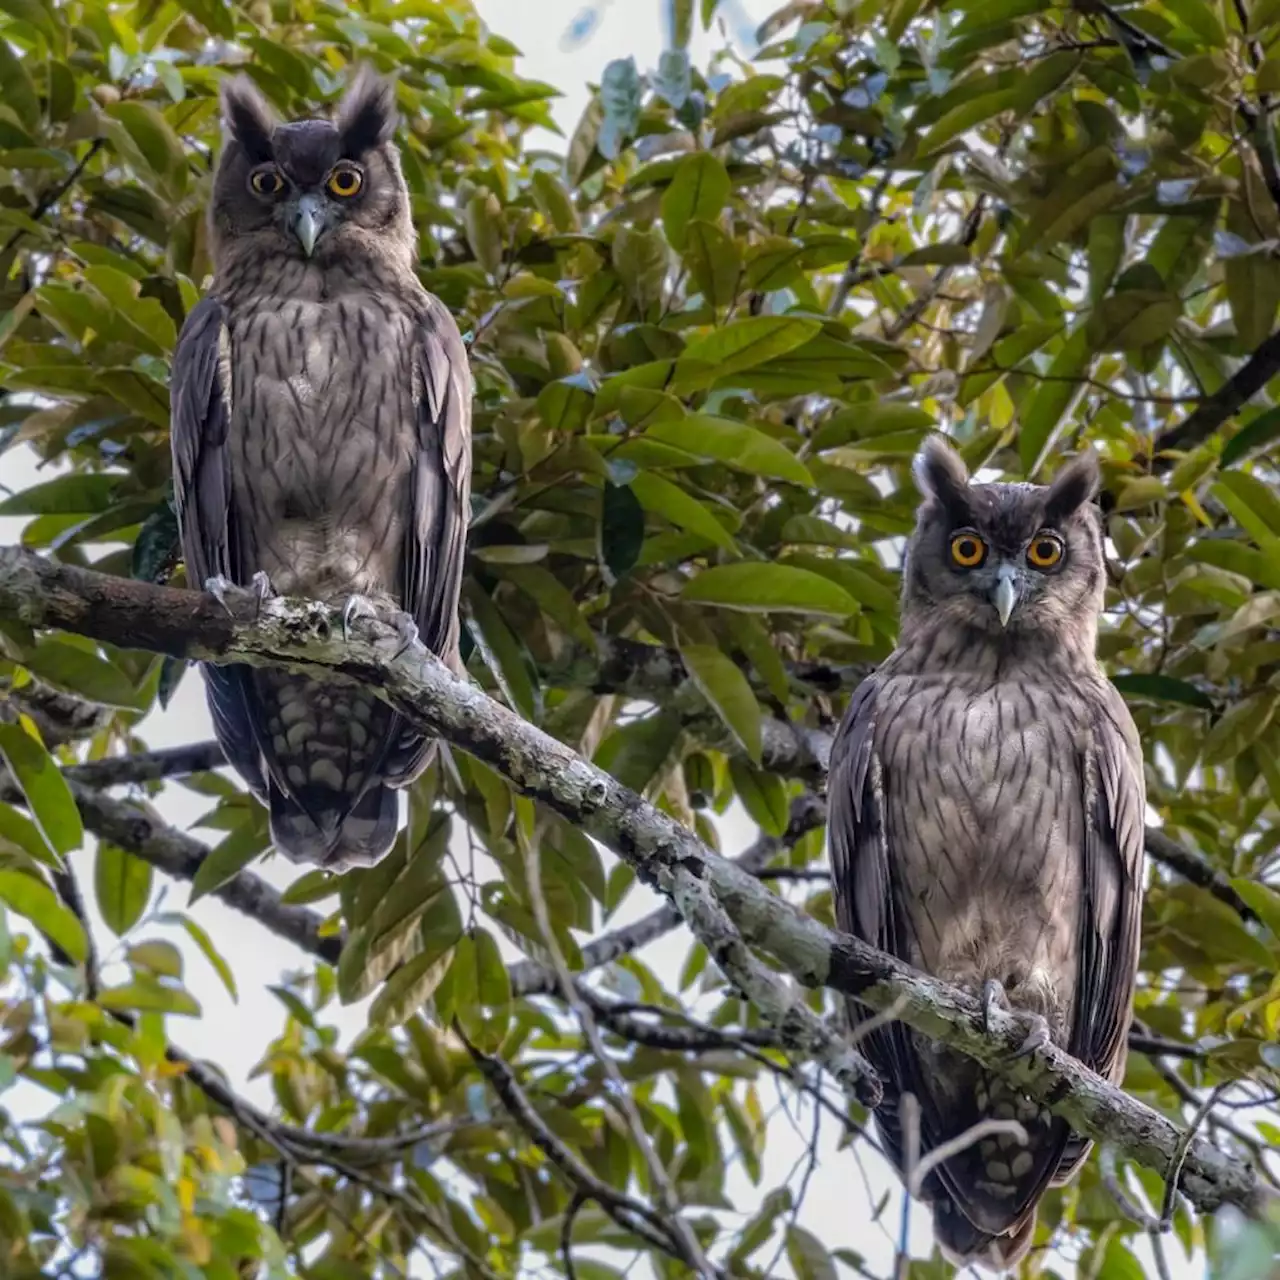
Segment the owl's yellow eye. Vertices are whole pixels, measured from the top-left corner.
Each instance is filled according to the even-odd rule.
[[[334,195],[344,198],[349,198],[355,195],[361,188],[363,184],[363,177],[360,171],[352,166],[343,165],[335,168],[329,176],[327,183],[329,191]]]
[[[961,531],[952,536],[950,544],[950,552],[953,562],[961,568],[974,568],[981,564],[985,558],[987,550],[985,543],[979,535],[971,531]]]
[[[255,171],[250,178],[250,186],[255,193],[264,196],[272,196],[277,195],[283,190],[285,185],[284,180],[278,171],[274,168],[266,168]]]
[[[1027,547],[1026,556],[1028,563],[1033,567],[1039,569],[1047,569],[1055,567],[1062,559],[1064,552],[1063,540],[1055,534],[1042,531],[1035,536]]]

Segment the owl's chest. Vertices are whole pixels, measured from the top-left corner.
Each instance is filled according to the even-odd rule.
[[[1022,816],[1039,811],[1041,795],[1060,786],[1063,775],[1076,773],[1080,718],[1070,698],[1049,686],[1018,682],[1005,682],[969,687],[952,683],[915,680],[903,689],[894,712],[881,723],[880,751],[893,786],[904,788],[904,798],[927,795],[930,803],[920,806],[935,815],[940,839],[969,839],[1018,826]]]
[[[414,392],[410,318],[372,296],[355,294],[327,300],[291,300],[249,308],[232,318],[230,329],[234,373],[232,430],[245,450],[253,451],[257,433],[281,436],[302,468],[312,456],[330,466],[337,457],[358,457],[409,443],[414,432]]]

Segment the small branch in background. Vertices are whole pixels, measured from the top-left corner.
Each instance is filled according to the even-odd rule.
[[[217,741],[206,741],[183,746],[105,758],[68,767],[63,771],[66,777],[85,786],[101,789],[123,785],[133,785],[210,771],[225,765],[225,756]]]
[[[538,823],[532,838],[523,842],[524,862],[531,908],[544,945],[550,956],[560,995],[573,1012],[610,1089],[606,1090],[607,1100],[620,1112],[637,1150],[644,1161],[660,1209],[679,1248],[681,1256],[696,1276],[713,1278],[716,1272],[705,1256],[700,1243],[682,1214],[680,1200],[667,1170],[653,1145],[626,1081],[603,1041],[588,1001],[567,967],[552,925],[542,886],[540,858],[542,824]]]
[[[38,222],[45,216],[82,176],[88,166],[105,144],[106,137],[99,137],[94,139],[84,155],[62,181],[50,189],[37,203],[30,216],[33,222]],[[24,228],[17,228],[0,249],[0,258],[6,256],[28,231]]]
[[[1102,1182],[1123,1214],[1137,1224],[1146,1234],[1150,1242],[1156,1265],[1158,1280],[1172,1280],[1164,1250],[1164,1229],[1160,1220],[1147,1212],[1130,1197],[1120,1180],[1116,1154],[1112,1147],[1104,1144],[1099,1153],[1099,1169]]]
[[[648,1244],[683,1262],[687,1260],[667,1221],[649,1206],[618,1192],[596,1176],[580,1157],[557,1138],[529,1102],[509,1066],[499,1057],[487,1054],[466,1041],[471,1056],[515,1123],[543,1153],[567,1182],[575,1195],[595,1202],[623,1229],[638,1236]]]

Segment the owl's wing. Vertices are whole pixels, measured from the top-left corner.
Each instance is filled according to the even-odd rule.
[[[907,927],[887,845],[882,767],[874,748],[874,735],[881,685],[874,674],[857,686],[833,744],[828,777],[828,836],[838,928],[893,956],[907,957]],[[847,1003],[849,1017],[860,1045],[882,1078],[886,1093],[875,1114],[890,1159],[901,1169],[903,1157],[898,1108],[900,1094],[911,1090],[916,1073],[915,1055],[902,1025],[895,1022],[864,1029],[874,1014],[851,998]],[[922,1138],[927,1130],[927,1117],[922,1116]]]
[[[1077,1058],[1115,1084],[1123,1078],[1140,939],[1145,839],[1145,793],[1141,745],[1120,694],[1108,683],[1095,717],[1089,756],[1080,762],[1085,824],[1082,907],[1079,924],[1079,972],[1070,1050]],[[1068,1179],[1087,1154],[1090,1143],[1073,1137],[1061,1159],[1056,1179]]]
[[[420,391],[418,403],[418,449],[411,487],[404,559],[403,608],[415,619],[423,644],[450,666],[457,668],[460,624],[458,610],[470,513],[472,386],[467,351],[452,316],[438,300],[430,296],[413,356],[415,382]],[[411,776],[431,746],[427,739],[400,723],[396,727],[399,736],[386,761],[386,772],[393,781],[400,775]]]
[[[228,367],[230,357],[224,309],[217,297],[207,297],[196,305],[185,320],[175,351],[171,375],[171,442],[175,496],[189,587],[199,591],[207,579],[217,574],[243,586],[247,578],[238,542],[227,447],[231,410]],[[230,763],[261,797],[265,792],[243,668],[205,664],[203,671],[215,733]]]

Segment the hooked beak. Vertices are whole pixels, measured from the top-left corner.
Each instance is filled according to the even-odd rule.
[[[325,211],[322,203],[315,195],[304,195],[299,198],[292,220],[292,228],[308,258],[312,255],[314,247],[325,226]]]
[[[1001,565],[997,571],[996,582],[991,594],[991,599],[1003,628],[1007,627],[1009,619],[1019,600],[1019,592],[1015,569],[1009,565]]]

